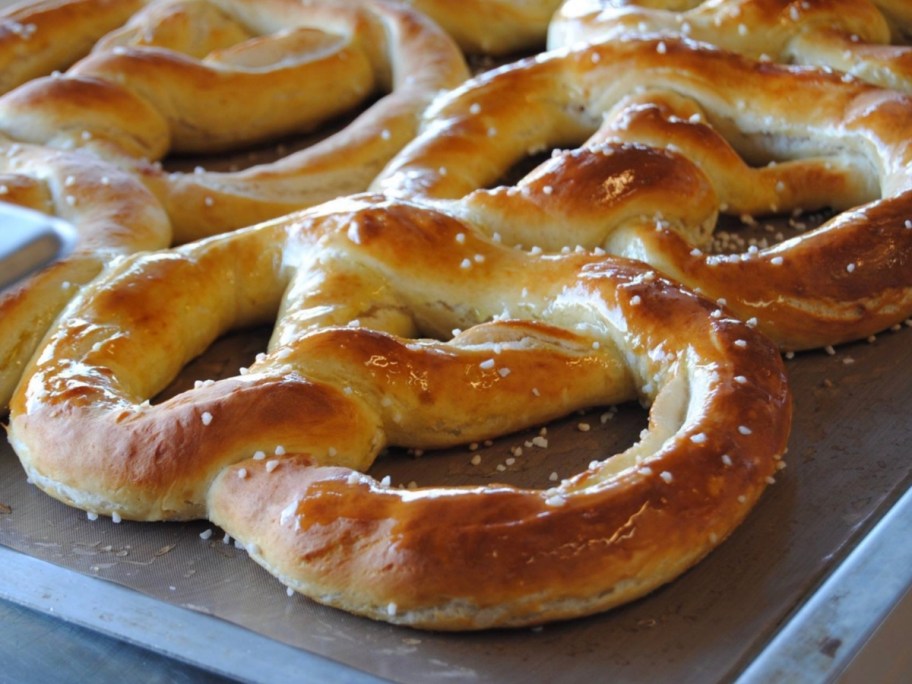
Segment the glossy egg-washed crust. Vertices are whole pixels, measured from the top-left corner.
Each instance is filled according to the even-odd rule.
[[[39,272],[0,292],[0,410],[2,414],[26,364],[55,318],[81,287],[92,280],[110,263],[119,257],[140,251],[165,248],[171,244],[171,229],[166,215],[158,202],[135,178],[89,155],[21,144],[5,144],[0,140],[0,200],[62,218],[75,226],[78,242],[73,252]]]
[[[779,350],[751,327],[637,262],[591,253],[540,256],[497,243],[471,223],[422,205],[370,195],[346,199],[286,218],[168,251],[130,258],[92,284],[72,305],[34,361],[11,404],[10,438],[32,481],[55,498],[96,513],[141,520],[207,517],[245,544],[252,557],[289,586],[319,601],[373,618],[437,630],[526,625],[587,614],[633,599],[676,577],[728,536],[748,512],[776,471],[787,442],[791,405]],[[489,438],[558,417],[578,408],[635,399],[651,405],[648,430],[635,445],[544,491],[503,485],[405,490],[386,486],[363,474],[386,445],[430,448]],[[270,320],[278,316],[269,349],[239,376],[201,385],[160,403],[147,404],[188,361],[229,328]]]
[[[459,87],[428,111],[424,130],[379,176],[373,187],[395,197],[424,198],[525,246],[604,248],[613,253],[644,260],[668,276],[714,299],[723,299],[743,320],[757,318],[761,330],[787,350],[813,348],[863,338],[903,321],[912,311],[912,97],[836,74],[757,61],[708,46],[670,37],[635,39],[627,37],[576,49],[558,50],[485,73]],[[767,248],[731,255],[713,254],[706,248],[719,212],[741,216],[831,208],[837,213],[816,229]],[[557,147],[578,148],[557,152],[514,187],[489,187],[531,152]]]
[[[754,58],[777,62],[832,68],[885,87],[912,92],[912,49],[906,44],[912,28],[912,5],[906,0],[711,0],[567,0],[558,10],[548,28],[548,47],[552,49],[581,42],[606,41],[633,34],[685,36]]]
[[[62,74],[35,71],[30,79],[0,98],[0,132],[14,140],[60,148],[83,147],[136,173],[167,210],[177,243],[251,224],[343,195],[365,190],[384,164],[414,136],[424,110],[437,94],[466,80],[469,71],[458,45],[426,16],[397,2],[385,0],[153,0],[120,16],[122,25],[102,35]],[[303,136],[342,117],[353,117],[334,132],[275,161],[238,171],[166,172],[156,163],[167,155],[202,154],[241,150],[289,136]],[[75,20],[74,4],[88,15],[103,13],[110,3],[100,0],[64,0],[34,8],[45,20],[33,22],[24,9],[16,21],[32,27],[28,39],[11,46],[0,41],[0,59],[14,50],[43,51],[52,25],[81,27],[88,19]]]
[[[0,98],[0,200],[23,205],[72,221],[79,235],[76,253],[0,295],[0,414],[4,412],[21,371],[54,318],[79,288],[120,256],[138,251],[163,248],[204,235],[227,231],[366,187],[391,156],[416,134],[421,114],[438,91],[460,84],[469,73],[457,46],[440,29],[412,10],[381,0],[294,2],[290,0],[216,0],[187,3],[179,0],[113,3],[106,0],[57,0],[1,12],[0,63],[15,64],[0,85],[17,86]],[[364,98],[367,109],[351,123],[319,143],[275,161],[237,172],[169,173],[153,162],[167,153],[245,145],[268,136],[302,131]],[[69,70],[49,77],[55,67]]]
[[[457,41],[463,49],[471,53],[502,56],[543,49],[549,24],[556,10],[560,7],[562,0],[459,0],[404,0],[433,19]]]

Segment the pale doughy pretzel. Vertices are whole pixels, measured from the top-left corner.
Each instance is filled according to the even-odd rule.
[[[0,143],[0,200],[28,207],[70,221],[78,231],[78,245],[73,253],[29,278],[0,292],[0,320],[3,324],[0,339],[0,412],[3,412],[24,367],[54,319],[80,287],[98,275],[107,264],[126,254],[169,246],[171,239],[170,225],[158,202],[135,178],[87,154],[61,151],[27,145]]]
[[[62,75],[36,79],[0,98],[0,130],[12,139],[57,147],[83,147],[135,170],[167,209],[178,242],[250,224],[341,195],[364,190],[383,165],[415,134],[420,116],[435,95],[462,82],[469,75],[459,48],[442,30],[417,12],[387,0],[155,0],[99,43],[95,51]],[[168,173],[155,163],[167,154],[211,152],[309,130],[379,95],[360,116],[326,139],[277,161],[237,172]]]
[[[596,612],[640,596],[684,571],[725,538],[745,515],[778,468],[790,424],[790,400],[779,352],[753,329],[634,261],[583,253],[544,258],[485,239],[476,226],[426,207],[374,196],[355,196],[265,224],[178,248],[129,259],[91,285],[49,337],[11,404],[10,438],[32,481],[56,498],[96,513],[143,520],[208,517],[245,545],[251,556],[291,587],[321,602],[381,620],[435,629],[465,629],[532,624]],[[488,438],[557,417],[578,407],[636,399],[652,404],[648,429],[635,445],[544,491],[502,485],[406,490],[389,487],[362,473],[387,444],[429,448]],[[201,385],[160,403],[147,404],[189,360],[229,328],[270,320],[279,315],[268,350],[241,375]]]
[[[463,197],[452,211],[499,232],[503,239],[551,250],[582,244],[645,260],[673,278],[715,299],[724,299],[743,320],[758,318],[760,327],[786,349],[803,349],[863,338],[901,321],[912,313],[912,102],[907,96],[820,71],[767,64],[673,38],[616,40],[570,51],[557,51],[485,74],[458,89],[429,114],[425,132],[401,153],[378,179],[376,187],[396,196],[423,197],[430,202]],[[706,244],[720,208],[735,215],[816,209],[828,205],[843,211],[817,229],[771,247],[733,255],[706,253]],[[558,153],[514,188],[485,189],[532,151],[585,143],[580,151]],[[539,227],[531,245],[510,232],[518,225]]]
[[[108,32],[119,26],[144,4],[144,0],[39,0],[28,3],[20,3],[0,9],[0,94],[34,78],[47,75],[56,70],[65,69],[89,52],[95,42]]]
[[[632,0],[567,0],[556,14],[549,28],[549,48],[567,46],[580,41],[609,40],[632,33],[673,35],[706,42],[755,58],[795,64],[831,67],[878,85],[912,92],[912,47],[896,41],[907,42],[912,26],[912,4],[901,0]]]
[[[544,46],[549,25],[555,11],[560,7],[562,0],[462,0],[458,2],[451,0],[404,0],[438,22],[467,52],[501,56],[532,49],[539,49]]]

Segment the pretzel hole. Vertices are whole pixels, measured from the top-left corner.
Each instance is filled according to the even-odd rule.
[[[815,211],[803,211],[799,210],[789,213],[771,214],[755,216],[748,215],[721,214],[706,250],[709,254],[720,255],[748,254],[756,250],[766,249],[816,229],[837,213],[829,206]]]
[[[388,477],[391,488],[408,488],[434,486],[482,486],[501,483],[528,489],[547,489],[588,469],[591,463],[622,452],[638,441],[648,422],[646,410],[636,403],[630,402],[618,405],[595,407],[574,412],[562,418],[490,440],[424,452],[392,446],[379,456],[367,473],[382,483]]]
[[[265,326],[258,326],[249,328],[231,331],[220,336],[200,355],[187,363],[171,383],[152,398],[149,402],[154,405],[191,390],[200,384],[237,375],[252,364],[258,355],[266,352],[272,328]]]
[[[270,140],[234,145],[231,149],[203,154],[175,151],[171,152],[159,162],[162,168],[167,173],[237,172],[272,163],[317,145],[346,129],[363,113],[368,110],[386,94],[381,92],[366,98],[354,108],[338,114],[323,121],[313,129],[285,135]]]
[[[588,469],[592,463],[623,452],[639,441],[648,425],[648,410],[636,402],[587,408],[572,412],[561,418],[491,439],[424,451],[395,445],[385,449],[366,473],[380,482],[388,482],[392,488],[409,488],[432,486],[481,486],[495,484],[507,484],[528,489],[547,489]],[[204,383],[237,375],[240,369],[249,367],[260,353],[265,352],[272,332],[272,327],[260,326],[226,333],[213,342],[204,353],[187,363],[177,377],[151,400],[150,404],[158,404]]]

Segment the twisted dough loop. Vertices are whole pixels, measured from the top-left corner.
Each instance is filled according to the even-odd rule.
[[[549,24],[555,12],[561,5],[562,0],[466,0],[456,3],[451,0],[405,0],[408,4],[415,7],[441,25],[467,52],[501,56],[525,50],[539,49],[544,46]]]
[[[167,247],[171,241],[170,225],[159,204],[136,179],[88,155],[25,145],[0,145],[0,200],[58,216],[72,223],[78,232],[78,244],[74,253],[12,287],[0,291],[0,317],[3,333],[0,337],[0,410],[6,407],[23,369],[52,322],[79,289],[99,274],[107,264],[118,257],[140,251]]]
[[[420,114],[437,91],[460,83],[468,73],[458,49],[440,30],[414,13],[386,2],[198,1],[158,0],[132,15],[126,25],[98,40],[95,51],[64,74],[34,79],[0,97],[0,171],[7,173],[5,199],[74,220],[80,235],[80,248],[70,259],[2,294],[0,309],[4,323],[0,343],[0,410],[4,410],[23,367],[52,320],[81,285],[92,279],[115,257],[236,228],[335,196],[365,188],[380,169],[416,132]],[[344,129],[317,144],[278,161],[234,173],[168,173],[146,159],[156,159],[170,151],[239,143],[311,124],[317,114],[307,109],[308,102],[330,102],[336,90],[345,96],[328,113],[337,113],[380,88],[392,89]],[[44,59],[23,60],[23,76],[76,59],[77,53],[57,54],[55,36],[71,30],[75,46],[87,51],[86,41],[125,19],[137,3],[119,3],[110,20],[96,17],[109,7],[105,1],[72,0],[32,5],[5,16],[25,27],[10,50],[29,48]],[[0,31],[0,59],[13,39]]]
[[[89,51],[97,40],[120,25],[144,4],[143,0],[38,0],[28,3],[19,3],[0,12],[0,93],[4,93],[34,78],[67,68]]]
[[[156,0],[134,15],[123,28],[107,35],[90,54],[61,76],[36,79],[0,98],[1,131],[12,139],[58,147],[85,147],[138,172],[169,213],[178,243],[250,224],[366,188],[375,174],[416,132],[420,115],[434,96],[466,79],[468,72],[459,49],[439,28],[417,13],[387,0],[348,0],[344,2],[280,0]],[[237,172],[192,174],[166,173],[152,163],[168,153],[214,151],[307,132],[376,95],[383,95],[347,126],[318,143],[272,163]]]
[[[557,51],[480,76],[459,88],[429,112],[424,132],[379,176],[374,187],[395,196],[421,197],[448,207],[450,198],[462,198],[449,210],[498,232],[507,242],[522,241],[512,226],[537,226],[538,232],[525,244],[551,250],[579,244],[645,260],[664,273],[714,299],[723,299],[744,320],[756,317],[762,330],[787,349],[811,348],[866,337],[903,320],[912,313],[912,183],[908,174],[912,153],[907,132],[912,124],[912,103],[906,96],[828,74],[756,62],[704,46],[668,38],[618,40],[569,51]],[[731,255],[709,255],[703,251],[721,207],[734,215],[812,210],[829,204],[844,211],[815,230],[766,249]],[[578,151],[557,153],[514,188],[483,189],[531,152],[583,143]]]
[[[791,404],[776,348],[748,327],[634,262],[581,253],[543,259],[487,239],[472,225],[426,207],[365,195],[170,251],[131,258],[96,282],[52,335],[12,403],[10,437],[32,481],[53,496],[91,511],[138,519],[183,518],[205,515],[247,545],[250,554],[284,582],[316,600],[379,619],[429,628],[460,629],[529,624],[595,612],[641,595],[681,573],[731,532],[763,490],[786,444]],[[634,399],[653,403],[648,432],[631,448],[544,492],[510,487],[391,489],[362,474],[385,445],[434,447],[493,437],[590,405]],[[268,350],[241,376],[208,383],[151,407],[143,401],[155,395],[184,364],[228,328],[266,320],[280,312]],[[467,330],[450,340],[452,328]]]
[[[890,43],[895,40],[906,40],[912,30],[912,10],[905,0],[709,0],[569,0],[560,7],[549,27],[548,46],[552,49],[580,42],[611,40],[633,34],[672,35],[702,41],[757,59],[834,68],[880,86],[912,92],[912,47]]]

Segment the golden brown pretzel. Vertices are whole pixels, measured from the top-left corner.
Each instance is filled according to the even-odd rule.
[[[38,0],[28,3],[20,3],[0,9],[0,94],[31,79],[49,74],[53,71],[67,68],[89,51],[94,43],[105,34],[120,25],[144,4],[144,0]]]
[[[0,292],[0,320],[3,324],[0,339],[0,413],[4,413],[9,399],[23,369],[52,321],[82,286],[98,275],[107,264],[122,256],[139,251],[167,247],[171,240],[170,225],[159,204],[135,178],[87,154],[60,151],[28,145],[0,143],[0,200],[64,218],[76,227],[79,242],[73,253],[38,273]]]
[[[561,6],[549,28],[549,48],[567,46],[579,41],[607,40],[636,33],[673,35],[710,43],[756,59],[835,68],[875,84],[912,92],[912,48],[907,45],[912,25],[912,7],[903,0],[632,0],[570,0]]]
[[[456,2],[452,0],[404,0],[439,23],[468,52],[492,55],[506,55],[523,50],[538,49],[544,46],[550,20],[563,0],[472,0]]]
[[[414,136],[420,115],[434,96],[464,80],[468,72],[458,47],[437,26],[416,12],[388,0],[153,0],[119,30],[106,35],[91,53],[62,75],[35,79],[0,98],[0,131],[15,140],[60,147],[84,147],[137,171],[167,209],[178,242],[246,225],[365,188],[390,157]],[[303,134],[328,119],[349,113],[357,104],[380,96],[354,121],[326,139],[272,163],[236,172],[166,173],[155,163],[167,154],[211,152],[295,133]]]
[[[446,203],[446,198],[461,198],[454,211],[495,231],[506,241],[553,250],[581,244],[644,260],[675,279],[715,299],[724,299],[743,320],[758,318],[760,327],[786,349],[817,347],[862,338],[902,321],[912,313],[912,101],[908,96],[822,72],[757,62],[723,51],[671,38],[617,40],[575,50],[552,52],[478,77],[455,91],[429,113],[425,132],[397,156],[375,185],[388,193]],[[828,205],[842,211],[819,228],[768,248],[730,255],[708,253],[707,244],[719,210],[737,215],[815,209]],[[577,152],[558,152],[514,188],[485,189],[531,152],[584,144]],[[510,232],[516,225],[539,229],[531,244]]]
[[[248,229],[124,261],[87,290],[49,337],[11,405],[10,438],[32,481],[53,496],[91,512],[143,520],[207,516],[245,545],[251,556],[294,589],[325,603],[378,619],[427,628],[462,629],[531,624],[599,611],[641,595],[678,575],[723,540],[746,514],[775,472],[787,439],[791,403],[778,350],[753,329],[634,261],[583,253],[542,258],[484,237],[475,225],[426,207],[374,196],[356,196]],[[636,399],[652,404],[648,429],[631,448],[541,492],[506,485],[396,490],[362,473],[387,444],[429,448],[482,439],[545,421],[580,407]],[[147,403],[193,357],[229,328],[270,320],[279,314],[269,347],[243,374],[196,387],[161,403]]]

